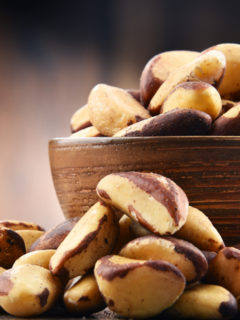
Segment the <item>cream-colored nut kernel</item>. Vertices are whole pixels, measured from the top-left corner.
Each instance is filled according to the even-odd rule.
[[[97,186],[96,190],[99,197],[104,201],[112,206],[117,208],[124,212],[134,220],[138,222],[144,227],[157,235],[172,234],[182,227],[187,218],[188,210],[188,200],[184,191],[171,180],[160,175],[152,173],[130,172],[120,172],[108,175],[101,179]]]
[[[60,244],[78,221],[80,217],[75,217],[66,220],[62,222],[56,226],[47,231],[33,243],[29,251],[40,250],[53,249],[57,249]]]
[[[19,258],[17,259],[13,265],[13,267],[15,267],[19,265],[27,264],[31,264],[40,266],[44,268],[49,269],[49,265],[50,259],[55,252],[55,250],[51,249],[47,249],[49,250],[38,250],[31,252],[29,252],[23,255]]]
[[[182,293],[185,287],[185,279],[181,272],[174,266],[166,261],[156,260],[145,261],[126,258],[114,255],[116,256],[106,256],[97,261],[94,271],[98,286],[109,308],[120,315],[127,317],[142,318],[150,317],[158,314],[173,304]]]
[[[132,218],[131,220],[127,215],[124,215],[120,218],[119,223],[119,234],[117,242],[114,248],[113,253],[118,253],[123,246],[134,238],[134,235],[130,227],[132,222]]]
[[[74,113],[72,116],[70,121],[71,131],[73,133],[86,128],[92,126],[89,116],[89,112],[88,105],[84,105],[76,111]]]
[[[84,129],[77,131],[70,136],[70,138],[76,138],[93,137],[99,137],[104,136],[93,126],[89,126],[91,127],[88,127]]]
[[[203,212],[196,208],[189,206],[189,210],[186,222],[181,229],[176,232],[175,235],[176,236],[192,243],[200,249],[207,251],[212,251],[216,252],[223,248],[224,244],[223,239],[210,220]]]
[[[158,114],[161,107],[164,101],[173,89],[179,84],[184,82],[193,81],[202,81],[218,87],[224,73],[226,64],[225,57],[221,52],[215,50],[211,50],[201,55],[188,64],[181,67],[170,73],[168,77],[164,83],[160,87],[155,94],[151,100],[148,108],[150,112],[154,114]]]
[[[162,114],[158,115],[131,125],[121,130],[114,135],[115,137],[128,136],[164,136],[189,135],[205,135],[210,132],[212,121],[210,115],[204,112],[198,110],[190,109],[175,109]]]
[[[138,89],[126,89],[126,92],[129,94],[136,100],[140,103],[141,103],[141,101],[140,90]]]
[[[131,124],[150,117],[148,111],[135,99],[128,93],[124,90],[119,88],[103,84],[99,84],[94,87],[90,93],[88,100],[89,112],[90,119],[93,125],[98,129],[100,133],[106,136],[113,136],[115,133]]]
[[[16,230],[35,230],[44,231],[44,229],[40,226],[34,223],[25,221],[13,220],[0,220],[0,227],[5,227],[15,231]]]
[[[0,266],[7,269],[12,267],[12,265],[15,261],[17,259],[21,256],[26,253],[25,245],[23,240],[21,236],[15,231],[5,227],[1,227],[0,230]]]
[[[25,244],[26,252],[29,252],[30,248],[35,241],[45,233],[44,231],[36,230],[16,230],[17,233],[21,236],[24,241]]]
[[[233,247],[226,247],[219,251],[215,258],[210,261],[209,265],[209,269],[207,273],[207,279],[209,282],[217,284],[222,286],[229,290],[234,296],[240,296],[240,250]]]
[[[222,110],[221,115],[228,111],[229,110],[237,104],[238,103],[230,100],[224,99],[222,99]]]
[[[224,54],[226,61],[226,70],[220,85],[218,89],[221,96],[226,99],[239,100],[240,98],[240,44],[232,43],[224,43],[211,47],[205,51],[213,50],[217,50]]]
[[[151,58],[145,66],[142,72],[140,79],[140,85],[141,99],[144,105],[148,105],[151,99],[158,89],[167,78],[171,72],[184,65],[187,64],[199,56],[199,53],[194,51],[178,50],[173,51],[169,51],[163,52]]]
[[[240,135],[240,103],[237,103],[236,105],[231,108],[226,112],[219,117],[213,124],[212,131],[212,135]]]
[[[89,314],[100,311],[105,308],[105,303],[98,288],[97,283],[93,274],[89,274],[84,276],[77,281],[74,285],[69,288],[65,290],[63,297],[64,304],[69,312],[82,315]]]
[[[233,317],[237,314],[238,309],[237,302],[235,298],[229,291],[224,288],[220,286],[207,284],[198,284],[187,290],[186,290],[173,306],[167,311],[167,315],[170,315],[176,319],[180,318],[203,319],[229,319]]]
[[[59,280],[53,277],[49,271],[39,266],[27,264],[25,265],[20,265],[6,271],[0,275],[0,304],[3,309],[10,314],[17,317],[29,317],[38,315],[50,309],[60,295],[61,287]]]
[[[5,270],[6,272],[6,269],[2,267],[0,267],[0,276]]]
[[[130,229],[132,233],[133,233],[135,237],[141,237],[151,235],[153,235],[153,233],[149,231],[149,230],[145,228],[139,223],[133,220],[132,220],[130,225]]]
[[[197,248],[190,243],[186,241],[171,237],[144,236],[133,240],[126,244],[122,249],[118,255],[133,259],[150,260],[162,260],[167,261],[171,263],[177,267],[183,274],[188,282],[195,282],[201,279],[206,273],[208,268],[208,264],[206,259],[202,252]]]
[[[52,273],[59,276],[72,278],[84,274],[92,268],[97,260],[104,255],[111,253],[118,237],[118,222],[112,209],[108,206],[98,201],[95,205],[93,205],[77,223],[70,232],[57,249],[55,254],[51,258],[49,267]]]
[[[202,111],[208,114],[214,119],[218,117],[222,109],[222,103],[221,98],[217,90],[213,86],[208,83],[200,81],[191,81],[187,82],[184,82],[176,86],[169,94],[163,103],[160,112],[164,113],[177,108],[184,109],[193,109],[197,110]]]

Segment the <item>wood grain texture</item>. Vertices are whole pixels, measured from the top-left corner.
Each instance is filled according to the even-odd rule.
[[[65,217],[81,216],[97,199],[95,188],[99,180],[104,176],[112,172],[129,171],[145,171],[158,173],[170,178],[180,185],[186,193],[192,205],[206,213],[220,232],[227,244],[232,244],[240,242],[240,137],[224,137],[203,136],[199,137],[177,137],[95,138],[72,139],[66,138],[50,140],[49,145],[49,156],[54,186]]]

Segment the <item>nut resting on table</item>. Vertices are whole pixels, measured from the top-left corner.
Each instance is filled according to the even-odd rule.
[[[206,215],[201,211],[191,206],[184,191],[170,179],[159,174],[129,171],[110,174],[101,179],[95,188],[99,199],[80,219],[76,218],[69,219],[45,232],[41,227],[32,223],[16,221],[0,221],[1,244],[0,261],[1,268],[0,283],[0,305],[5,312],[17,317],[31,317],[47,312],[54,312],[57,307],[61,308],[61,314],[85,316],[108,308],[119,316],[134,318],[147,318],[161,315],[165,318],[228,319],[237,315],[240,292],[240,250],[234,247],[226,247],[221,236]]]
[[[209,48],[201,52],[183,50],[167,51],[154,56],[145,66],[140,77],[139,90],[124,89],[104,84],[97,84],[90,92],[86,104],[75,112],[71,118],[71,138],[110,136],[118,137],[135,136],[166,136],[209,135],[223,136],[240,134],[240,44],[228,43],[222,43]]]

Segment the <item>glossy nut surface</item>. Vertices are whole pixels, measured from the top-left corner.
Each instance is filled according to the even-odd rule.
[[[159,260],[153,260],[145,261],[125,258],[118,256],[106,256],[97,261],[94,271],[99,288],[109,308],[120,315],[127,317],[131,317],[144,318],[156,315],[172,305],[182,293],[185,287],[185,279],[181,272],[174,266],[167,262]]]
[[[101,179],[97,186],[96,190],[99,197],[107,203],[119,209],[124,212],[147,229],[158,235],[168,234],[172,234],[178,230],[186,222],[188,211],[188,200],[184,191],[171,180],[158,174],[151,173],[129,172],[118,172],[120,173],[111,174]]]

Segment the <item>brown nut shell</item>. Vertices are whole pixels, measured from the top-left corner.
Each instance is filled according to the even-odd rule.
[[[100,310],[104,309],[106,305],[100,292],[97,283],[93,274],[89,274],[82,277],[75,283],[69,288],[65,290],[63,297],[64,304],[68,311],[74,314],[85,315],[100,311]]]
[[[35,230],[44,231],[44,229],[40,226],[37,224],[31,222],[15,220],[0,220],[0,228],[3,227],[5,227],[15,231],[16,230]]]
[[[39,266],[27,264],[25,265],[20,265],[6,271],[0,275],[0,303],[2,308],[11,315],[18,317],[29,317],[38,315],[50,309],[60,295],[61,287],[59,280],[54,278],[48,270]]]
[[[26,249],[25,246],[24,241],[20,235],[17,232],[5,227],[1,227],[0,230],[0,266],[7,269],[12,267],[12,265],[15,261],[17,259],[21,256],[26,253]]]
[[[174,305],[168,310],[166,314],[176,319],[182,318],[187,319],[229,319],[233,317],[237,314],[238,309],[237,302],[235,298],[229,291],[224,288],[220,286],[207,284],[197,284],[184,292]]]
[[[209,265],[209,269],[207,275],[207,279],[209,282],[217,284],[222,286],[229,290],[234,296],[240,296],[240,250],[233,247],[226,247],[219,251],[215,258],[210,261]]]
[[[90,93],[88,100],[89,111],[90,119],[93,125],[98,129],[100,133],[106,136],[113,136],[115,133],[131,124],[150,117],[149,113],[139,102],[128,93],[124,90],[119,88],[110,86],[103,84],[99,84],[94,87]]]
[[[30,251],[39,250],[53,249],[57,249],[60,244],[78,221],[80,217],[76,217],[65,220],[56,226],[55,226],[46,232],[33,243],[30,248]]]
[[[118,173],[110,174],[101,179],[97,186],[96,190],[99,197],[104,201],[112,206],[117,208],[124,212],[134,220],[138,222],[144,227],[157,235],[172,234],[181,228],[187,219],[188,209],[188,200],[183,190],[171,180],[160,175],[152,173],[130,172],[120,172]]]
[[[106,256],[97,261],[94,271],[98,286],[109,308],[120,315],[133,318],[147,318],[158,314],[173,304],[182,293],[185,287],[185,279],[181,272],[174,266],[167,262],[159,260],[153,260],[145,261],[125,258],[118,256]]]
[[[186,109],[175,109],[148,119],[141,121],[121,130],[114,135],[115,137],[128,136],[172,136],[197,135],[204,135],[210,132],[212,121],[211,117],[206,113],[198,110]]]
[[[169,51],[163,52],[151,58],[145,66],[142,72],[140,79],[140,85],[141,99],[144,105],[148,105],[151,99],[157,90],[160,86],[167,78],[171,72],[184,65],[190,62],[197,57],[200,53],[194,51],[178,50],[173,51]]]
[[[54,275],[71,278],[84,274],[92,268],[97,260],[104,255],[111,253],[118,237],[118,222],[112,209],[105,204],[98,202],[92,206],[76,224],[57,249],[55,253],[51,258],[49,268]]]
[[[220,135],[224,136],[229,135],[240,135],[240,103],[238,103],[223,114],[213,123],[212,131],[212,135]]]
[[[190,243],[186,241],[171,237],[144,236],[133,240],[126,244],[122,249],[118,255],[133,259],[150,260],[163,260],[173,264],[182,272],[188,282],[195,282],[200,280],[206,273],[208,268],[208,264],[206,259],[202,252],[197,248]]]

